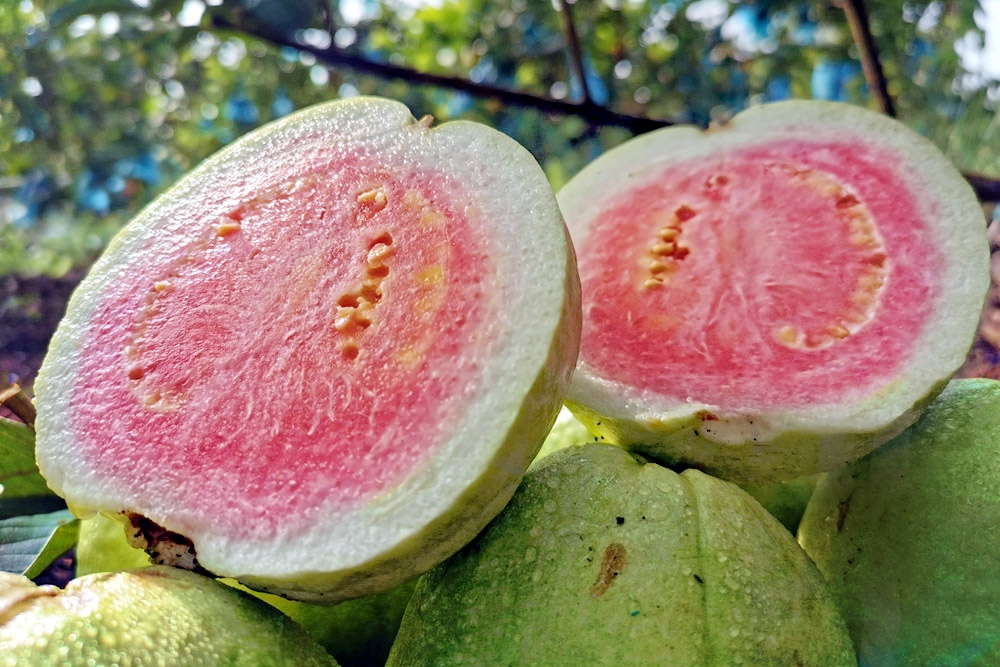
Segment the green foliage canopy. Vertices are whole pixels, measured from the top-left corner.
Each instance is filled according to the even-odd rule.
[[[249,129],[301,106],[340,96],[375,94],[402,99],[419,115],[429,113],[441,120],[462,117],[492,124],[517,139],[536,155],[557,188],[597,154],[631,136],[630,130],[444,87],[422,84],[407,76],[380,77],[342,66],[329,67],[319,58],[342,55],[561,100],[582,101],[624,114],[704,125],[724,120],[747,105],[787,97],[817,97],[873,105],[844,13],[838,4],[817,0],[582,0],[546,3],[504,0],[20,0],[0,6],[0,273],[59,274],[88,264],[135,211],[202,158]],[[979,2],[882,0],[869,3],[870,23],[900,118],[932,139],[964,170],[1000,177],[1000,151],[995,150],[1000,84],[994,79],[965,69],[956,44],[975,49],[984,39]],[[579,37],[581,58],[578,64],[567,47],[567,15]]]

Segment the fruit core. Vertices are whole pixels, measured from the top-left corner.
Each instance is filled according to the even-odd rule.
[[[911,355],[912,342],[928,320],[944,260],[925,221],[936,212],[918,209],[914,196],[895,175],[901,167],[887,156],[853,144],[786,140],[698,158],[650,172],[595,214],[579,254],[585,308],[581,358],[598,375],[661,395],[734,409],[784,407],[836,401],[854,390],[867,390],[888,382]]]
[[[88,466],[122,488],[123,502],[140,495],[176,512],[170,529],[212,522],[235,535],[267,537],[275,531],[307,526],[314,513],[358,504],[390,488],[429,457],[477,391],[477,378],[495,341],[496,291],[480,214],[454,179],[430,169],[393,172],[376,167],[360,153],[330,163],[315,156],[294,174],[269,173],[247,190],[253,194],[193,218],[185,240],[153,244],[118,274],[97,306],[74,397],[73,419]]]

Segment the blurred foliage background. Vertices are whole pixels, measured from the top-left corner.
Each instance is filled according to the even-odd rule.
[[[18,0],[0,2],[0,274],[60,276],[86,267],[134,212],[205,156],[256,126],[317,101],[363,94],[386,95],[406,102],[417,117],[428,112],[441,121],[460,117],[490,123],[531,149],[557,188],[598,153],[632,136],[627,123],[596,123],[581,115],[486,97],[474,90],[422,83],[408,70],[520,91],[562,102],[583,101],[625,115],[704,125],[725,119],[750,104],[793,97],[839,100],[874,107],[842,6],[817,0],[550,0]],[[990,62],[983,44],[1000,36],[986,30],[990,2],[1000,15],[1000,0],[942,1],[879,0],[867,3],[870,23],[899,118],[937,143],[962,170],[1000,178],[1000,131],[997,120],[1000,63]],[[339,64],[356,58],[394,71],[392,78]],[[579,38],[579,62],[568,48],[567,16]]]

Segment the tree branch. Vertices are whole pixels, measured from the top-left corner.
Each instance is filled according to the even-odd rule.
[[[538,110],[547,113],[575,116],[598,125],[622,127],[638,134],[674,124],[671,120],[660,120],[620,113],[591,102],[572,102],[508,89],[472,81],[464,78],[426,73],[406,67],[368,60],[334,45],[323,49],[299,42],[288,37],[233,23],[221,16],[215,14],[212,19],[216,28],[235,30],[267,41],[278,46],[287,46],[312,54],[319,61],[331,67],[345,67],[385,79],[400,79],[411,83],[430,85],[450,89],[481,98],[498,100],[504,103]]]
[[[871,33],[869,17],[863,0],[841,0],[839,4],[845,13],[855,45],[858,49],[860,59],[865,78],[881,112],[891,117],[896,117],[895,105],[888,91],[888,84],[879,58],[877,46]]]
[[[442,87],[485,99],[494,99],[505,103],[535,110],[545,113],[578,117],[594,125],[621,127],[638,134],[676,124],[672,120],[650,118],[619,113],[588,100],[581,102],[571,102],[475,82],[464,78],[431,74],[405,67],[371,61],[335,46],[321,49],[278,35],[242,25],[237,25],[218,15],[213,15],[212,20],[216,28],[234,30],[269,42],[278,46],[286,46],[310,53],[319,61],[331,67],[341,66],[382,78],[403,80],[412,83]],[[1000,202],[1000,180],[976,174],[963,174],[981,202]],[[891,100],[886,92],[883,98],[894,113]]]
[[[572,71],[572,75],[576,77],[580,85],[581,94],[579,102],[583,105],[589,105],[592,101],[586,76],[582,52],[578,35],[572,15],[571,6],[569,0],[559,0],[558,8],[569,54]]]

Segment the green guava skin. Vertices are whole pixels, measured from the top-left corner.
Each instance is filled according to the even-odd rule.
[[[795,534],[815,487],[821,477],[820,473],[801,477],[785,482],[768,482],[742,483],[738,485],[752,496],[771,514],[788,529],[791,534]]]
[[[87,575],[71,581],[63,591],[53,586],[38,586],[21,576],[0,572],[0,665],[6,667],[39,666],[80,667],[87,665],[252,665],[261,667],[293,665],[306,667],[337,666],[336,662],[294,621],[257,599],[198,574],[169,567],[155,566],[135,571]]]
[[[765,509],[779,520],[794,535],[800,520],[820,475],[808,475],[785,482],[754,482],[738,483],[741,487],[757,500]],[[564,409],[543,443],[533,465],[549,454],[567,447],[601,441],[602,436],[594,434],[567,409]]]
[[[284,599],[278,596],[251,590],[230,579],[221,579],[220,582],[243,591],[262,600],[294,620],[343,667],[382,667],[395,638],[405,607],[416,583],[415,579],[378,594],[327,606]],[[143,550],[132,547],[127,541],[122,521],[99,513],[94,518],[81,520],[80,533],[76,550],[76,576],[104,572],[118,572],[152,566],[149,557]]]
[[[563,408],[541,446],[532,464],[533,465],[545,457],[552,453],[568,447],[593,442],[597,438],[578,420],[572,414],[568,409]]]
[[[125,535],[126,527],[123,522],[104,514],[97,514],[90,519],[80,519],[80,528],[75,553],[76,576],[105,572],[117,572],[142,568],[152,565],[149,556],[145,551],[132,547],[128,542]]]
[[[857,665],[846,630],[818,572],[785,528],[740,488],[692,469],[678,474],[615,446],[591,443],[562,449],[535,463],[505,511],[471,544],[420,579],[405,615],[387,666],[516,665],[692,665]]]
[[[1000,550],[1000,492],[1000,382],[986,379],[953,380],[917,423],[893,441],[862,460],[822,477],[808,506],[799,529],[798,540],[822,572],[844,616],[862,664],[874,667],[915,665],[1000,665],[1000,585],[997,578],[997,555]]]

